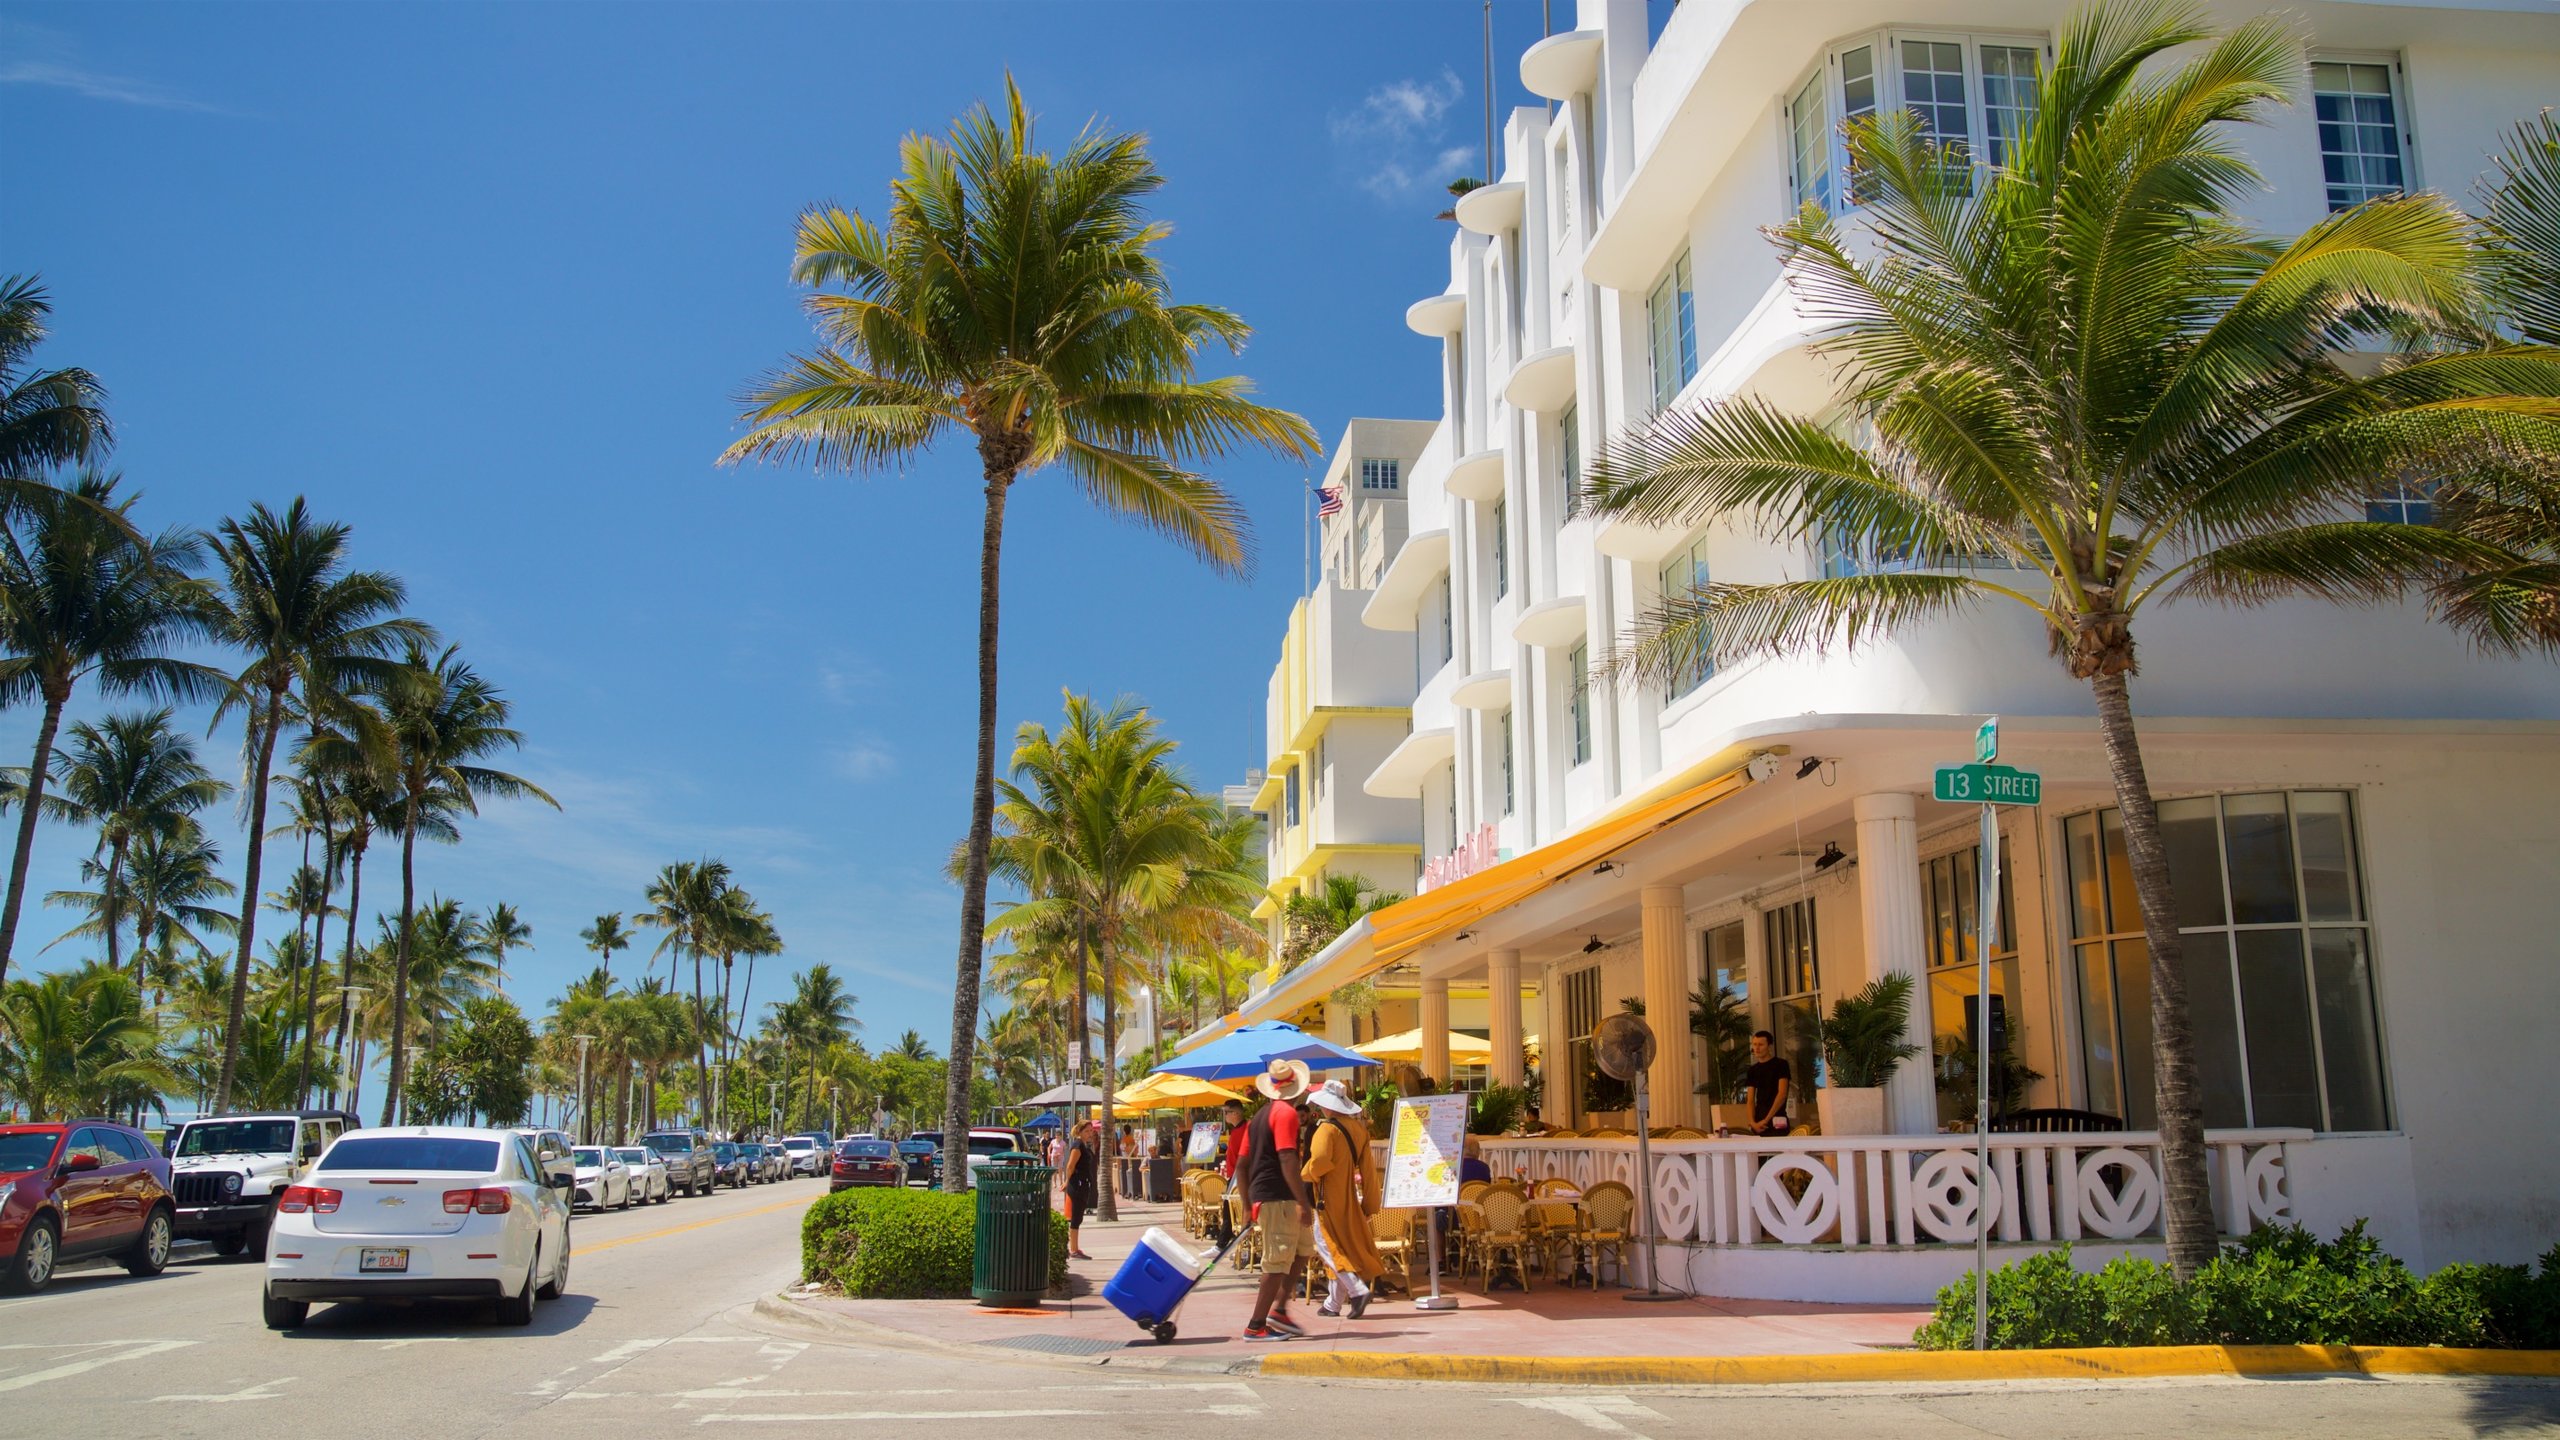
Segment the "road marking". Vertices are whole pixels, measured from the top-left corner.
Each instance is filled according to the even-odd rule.
[[[1025,1409],[1019,1410],[888,1412],[879,1411],[769,1414],[730,1412],[697,1416],[696,1424],[760,1422],[859,1422],[993,1420],[1041,1418],[1090,1417],[1107,1412],[1079,1409]]]
[[[575,1254],[586,1255],[613,1248],[682,1233],[739,1219],[796,1208],[804,1209],[812,1202],[795,1200],[778,1203],[740,1212],[693,1221],[635,1235],[626,1236],[575,1247]]]
[[[1259,1397],[1249,1384],[1239,1381],[1201,1382],[1166,1382],[1123,1380],[1114,1380],[1090,1384],[1074,1385],[1048,1385],[1037,1387],[1044,1392],[1065,1392],[1091,1395],[1099,1390],[1117,1393],[1159,1392],[1226,1392],[1257,1401]]]
[[[145,1342],[107,1342],[127,1347],[114,1353],[66,1363],[49,1368],[0,1380],[0,1392],[14,1391],[58,1379],[68,1378],[113,1364],[189,1347],[199,1342],[183,1340],[164,1340]],[[27,1348],[69,1348],[31,1346]]]
[[[1637,1435],[1641,1433],[1622,1423],[1624,1419],[1662,1420],[1667,1418],[1621,1394],[1585,1397],[1573,1396],[1523,1398],[1504,1397],[1508,1402],[1548,1411],[1573,1420],[1587,1429],[1620,1435]]]
[[[561,1398],[579,1400],[636,1399],[697,1400],[798,1399],[900,1396],[905,1397],[941,1396],[959,1393],[952,1389],[767,1389],[720,1385],[703,1388],[662,1392],[641,1390],[611,1391],[583,1388],[567,1393]]]
[[[189,1402],[194,1403],[224,1403],[285,1398],[274,1392],[274,1387],[293,1382],[297,1377],[280,1377],[272,1380],[264,1381],[240,1391],[221,1394],[177,1394],[152,1397],[151,1403]]]
[[[358,1342],[379,1345],[386,1349],[395,1349],[413,1345],[429,1343],[459,1343],[463,1337],[455,1336],[429,1336],[366,1340]]]
[[[624,1362],[662,1346],[673,1343],[718,1344],[765,1344],[762,1336],[680,1336],[641,1339],[628,1341],[596,1357],[590,1364],[603,1365]]]

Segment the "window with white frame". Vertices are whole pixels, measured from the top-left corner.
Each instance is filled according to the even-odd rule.
[[[1931,1048],[1938,1116],[1942,1126],[1961,1122],[1968,1129],[1976,1107],[1980,968],[1978,960],[1981,849],[1978,844],[1921,862],[1921,883]],[[1991,970],[1995,1035],[2005,1037],[2007,1054],[1993,1066],[1994,1115],[2015,1102],[2021,1068],[2015,1061],[2022,1024],[2019,953],[2007,843],[2004,837]]]
[[[1446,768],[1446,830],[1448,849],[1454,850],[1459,843],[1458,822],[1458,774],[1454,757]]]
[[[1897,31],[1862,36],[1830,48],[1819,67],[1790,92],[1784,111],[1794,205],[1814,204],[1836,215],[1869,197],[1849,170],[1843,124],[1881,110],[1908,109],[1918,118],[1923,133],[1967,162],[1956,177],[1959,188],[1970,189],[1970,166],[2010,164],[2034,117],[2035,80],[2046,49],[2041,37]]]
[[[1392,458],[1360,460],[1361,490],[1372,492],[1397,492],[1400,488],[1400,462]]]
[[[1513,815],[1515,808],[1515,789],[1513,751],[1513,711],[1507,708],[1500,712],[1498,726],[1498,741],[1501,781],[1501,814],[1506,817]]]
[[[1562,411],[1559,422],[1560,471],[1564,489],[1565,511],[1568,516],[1579,512],[1582,498],[1580,445],[1578,407],[1568,403]]]
[[[1503,500],[1496,500],[1491,509],[1491,543],[1494,578],[1494,596],[1498,600],[1508,594],[1508,567],[1506,505]]]
[[[1685,605],[1701,599],[1710,580],[1706,537],[1700,536],[1663,561],[1658,575],[1664,606]],[[1713,675],[1715,667],[1708,633],[1702,629],[1696,634],[1685,662],[1666,684],[1665,700],[1674,700],[1691,692]]]
[[[1647,301],[1648,334],[1655,409],[1666,408],[1696,373],[1698,362],[1695,323],[1695,306],[1690,255],[1685,249],[1652,290]]]
[[[1568,247],[1575,234],[1577,205],[1573,181],[1573,164],[1569,145],[1561,136],[1553,150],[1552,181],[1550,204],[1555,217],[1553,226],[1555,247],[1559,249]]]
[[[1441,650],[1440,659],[1444,664],[1454,657],[1454,630],[1453,626],[1454,596],[1451,573],[1444,570],[1441,577],[1439,595],[1439,611]]]
[[[1762,911],[1764,965],[1768,979],[1771,1027],[1776,1054],[1788,1060],[1791,1072],[1789,1111],[1795,1111],[1795,1098],[1812,1092],[1818,1082],[1819,1058],[1818,1023],[1821,1010],[1821,990],[1814,900],[1808,896]]]
[[[2383,482],[2368,496],[2365,504],[2366,520],[2379,523],[2431,524],[2433,520],[2433,483],[2401,479]]]
[[[1300,777],[1296,768],[1292,767],[1284,773],[1285,824],[1293,829],[1301,823]]]
[[[2399,98],[2395,91],[2396,62],[2388,60],[2319,59],[2312,64],[2315,111],[2328,210],[2340,212],[2368,200],[2401,193],[2406,187]]]
[[[1572,760],[1577,766],[1591,759],[1591,737],[1588,645],[1584,643],[1573,646],[1567,656],[1569,708],[1573,743]]]

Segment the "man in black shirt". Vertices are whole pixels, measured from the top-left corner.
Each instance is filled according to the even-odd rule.
[[[1787,1060],[1774,1054],[1774,1034],[1765,1029],[1754,1032],[1751,1038],[1752,1062],[1746,1072],[1754,1134],[1762,1136],[1785,1135],[1790,1128],[1787,1106],[1792,1088],[1791,1066]]]

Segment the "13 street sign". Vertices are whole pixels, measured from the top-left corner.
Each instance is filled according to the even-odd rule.
[[[2036,805],[2041,802],[2041,775],[1994,763],[1939,767],[1935,772],[1934,799],[1945,802],[1993,804]]]
[[[1976,737],[1976,762],[1988,764],[1997,759],[1999,747],[1999,723],[1997,715],[1985,720],[1978,729]]]

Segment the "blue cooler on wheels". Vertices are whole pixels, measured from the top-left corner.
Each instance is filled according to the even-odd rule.
[[[1160,1228],[1151,1227],[1101,1292],[1106,1301],[1163,1344],[1174,1337],[1173,1314],[1215,1258],[1198,1254]]]

